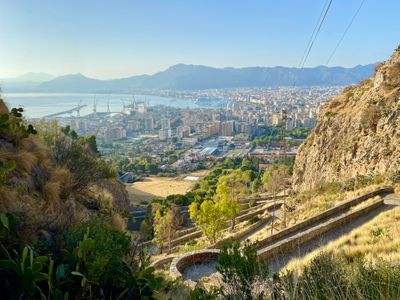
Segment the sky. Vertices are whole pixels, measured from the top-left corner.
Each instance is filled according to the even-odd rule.
[[[141,74],[153,74],[177,63],[196,64],[218,67],[271,66],[298,66],[310,36],[326,0],[139,0],[0,0],[0,78],[14,77],[29,72],[45,72],[56,76],[80,72],[90,77],[103,79],[118,78]],[[329,65],[350,67],[359,64],[373,63],[387,59],[400,42],[400,0],[367,0]],[[334,0],[305,66],[324,65],[349,22],[362,0]]]

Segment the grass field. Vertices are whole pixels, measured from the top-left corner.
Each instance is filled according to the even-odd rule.
[[[194,181],[183,180],[187,176],[196,176],[201,178],[207,174],[208,170],[204,170],[200,171],[194,172],[174,177],[147,177],[142,181],[131,184],[126,184],[126,187],[129,194],[132,205],[138,205],[145,204],[155,198],[164,198],[169,195],[176,194],[184,194],[190,191],[195,183]]]

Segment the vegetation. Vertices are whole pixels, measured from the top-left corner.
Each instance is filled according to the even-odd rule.
[[[64,135],[56,136],[53,142],[52,149],[55,162],[60,166],[69,169],[73,175],[74,179],[72,188],[78,191],[85,189],[91,184],[103,178],[115,178],[117,173],[107,165],[104,160],[98,159],[98,154],[96,142],[94,136],[82,137],[78,136],[75,131],[71,130],[68,125],[66,128],[62,128],[61,130]]]
[[[341,201],[355,197],[356,193],[367,192],[380,186],[387,180],[382,176],[362,176],[360,175],[356,177],[345,181],[326,183],[320,183],[315,189],[302,192],[302,193],[295,195],[288,201],[288,206],[294,208],[287,215],[289,223],[294,223],[299,220],[303,220],[316,214],[332,207]]]
[[[159,288],[162,280],[154,275],[154,269],[148,267],[148,259],[134,247],[129,236],[105,224],[99,218],[92,218],[89,222],[68,231],[63,238],[56,243],[33,244],[24,246],[15,235],[11,236],[3,236],[1,241],[2,253],[0,257],[0,291],[3,298],[10,299],[105,299],[122,297],[133,298],[152,297],[154,289]],[[11,234],[13,229],[8,220],[11,216],[1,214],[1,228]],[[19,242],[13,244],[9,242],[10,238]]]
[[[161,206],[153,205],[153,218],[154,236],[153,241],[160,250],[161,254],[164,248],[167,244],[169,249],[171,249],[171,241],[176,237],[176,232],[180,226],[180,208],[172,203],[167,209],[163,209]]]
[[[243,198],[249,195],[249,185],[251,181],[252,170],[244,171],[240,169],[236,169],[228,174],[220,177],[218,181],[216,192],[214,196],[214,202],[219,203],[224,214],[227,218],[231,220],[231,230],[233,230],[235,226],[235,219],[241,209],[241,205],[239,203],[239,199]]]
[[[8,110],[2,101],[0,101],[0,247],[0,296],[6,299],[107,299],[126,298],[130,299],[153,298],[154,290],[160,286],[161,280],[154,275],[154,269],[148,267],[148,259],[135,245],[131,238],[123,230],[124,221],[112,195],[104,192],[99,193],[89,192],[86,187],[100,188],[107,183],[101,181],[116,176],[99,156],[94,136],[81,137],[68,127],[60,129],[56,123],[47,124],[43,122],[37,127],[46,128],[43,132],[24,122],[21,109]]]
[[[266,189],[273,195],[274,199],[274,203],[276,206],[276,198],[277,194],[285,189],[289,186],[289,178],[290,172],[289,168],[285,165],[281,164],[277,164],[265,171],[263,175],[262,180]],[[287,207],[286,198],[284,198],[283,213],[284,211],[284,227],[286,227],[286,213]],[[274,209],[271,227],[271,235],[274,229],[275,215],[275,211]]]
[[[310,264],[305,267],[302,273],[296,274],[291,271],[287,271],[269,276],[267,267],[260,265],[256,258],[254,249],[249,245],[239,247],[236,243],[220,252],[217,268],[221,274],[222,286],[209,292],[202,288],[198,288],[191,293],[192,299],[272,299],[276,300],[303,299],[335,299],[339,300],[354,299],[390,299],[394,300],[400,298],[400,266],[394,266],[382,260],[372,264],[362,256],[350,261],[342,256],[337,256],[328,252],[322,253],[311,260]]]
[[[254,146],[265,147],[269,145],[271,141],[280,141],[281,139],[281,129],[278,127],[267,127],[266,130],[268,132],[263,135],[254,138],[252,142],[253,147]],[[297,129],[290,130],[286,130],[285,129],[284,134],[286,137],[290,137],[294,139],[306,139],[309,134],[311,130],[312,129],[306,128],[295,128]]]
[[[259,265],[256,250],[251,245],[246,244],[241,248],[239,243],[235,242],[230,246],[225,246],[221,251],[218,257],[216,269],[222,276],[222,281],[225,283],[229,283],[221,291],[222,296],[229,298],[233,295],[240,296],[240,299],[252,299],[253,289],[253,283],[259,280],[265,279],[265,275],[269,273],[266,268]]]
[[[211,200],[206,200],[199,204],[196,202],[192,203],[189,208],[190,218],[194,220],[196,225],[208,239],[212,243],[216,243],[217,239],[221,236],[221,230],[225,228],[225,226],[227,219],[224,212],[220,202],[216,202],[216,203]]]
[[[398,247],[400,243],[400,227],[399,223],[400,217],[400,208],[396,207],[377,216],[372,220],[355,229],[349,234],[338,239],[309,254],[301,260],[294,259],[288,264],[288,268],[292,270],[302,270],[304,266],[309,264],[311,260],[322,252],[331,252],[337,255],[343,256],[350,261],[364,255],[367,260],[371,262],[378,262],[383,259],[390,262],[395,263],[400,261],[400,255]]]

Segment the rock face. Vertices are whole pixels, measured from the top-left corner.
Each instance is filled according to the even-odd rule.
[[[374,76],[361,82],[358,86],[347,87],[342,94],[334,98],[322,107],[315,127],[304,143],[300,146],[295,163],[293,181],[293,187],[297,192],[315,187],[319,183],[346,180],[361,175],[383,175],[392,173],[400,170],[400,45],[390,59],[376,67]]]

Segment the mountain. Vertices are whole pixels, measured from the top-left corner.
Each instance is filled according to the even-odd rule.
[[[321,86],[348,85],[358,83],[363,79],[372,75],[374,66],[373,64],[362,66],[361,65],[351,68],[321,66],[303,69],[287,67],[257,67],[235,68],[215,68],[206,66],[178,64],[171,67],[164,71],[149,75],[134,76],[126,78],[110,80],[100,80],[87,77],[81,74],[65,75],[29,87],[30,91],[57,92],[130,92],[147,89],[165,89],[188,90],[220,88],[292,86],[295,81],[297,86]],[[9,88],[8,84],[4,84],[5,89]]]
[[[6,87],[7,90],[17,90],[21,89],[24,90],[29,89],[27,90],[35,89],[39,83],[51,80],[55,77],[51,75],[43,72],[39,73],[30,72],[25,74],[18,76],[14,78],[8,78],[0,79],[0,87]]]
[[[34,83],[38,83],[46,81],[51,80],[55,77],[54,76],[46,73],[41,72],[35,73],[37,72],[29,72],[14,78],[10,78],[0,79],[0,81],[4,82],[21,83],[29,83],[27,82]]]
[[[293,181],[294,188],[301,191],[316,186],[320,183],[326,182],[341,181],[354,178],[360,175],[383,176],[399,176],[400,162],[400,46],[388,61],[376,66],[374,76],[361,82],[358,86],[352,86],[345,89],[343,93],[325,104],[320,112],[316,125],[307,139],[299,148],[295,163]]]
[[[150,76],[146,75],[134,76],[126,78],[110,80],[101,80],[89,78],[79,73],[78,74],[68,75],[57,77],[52,80],[44,82],[37,86],[36,90],[45,92],[49,91],[56,92],[80,92],[84,93],[86,92],[91,93],[100,92],[98,93],[107,92],[132,92],[132,90],[138,89],[142,87],[142,82]]]
[[[54,78],[54,76],[46,73],[41,72],[37,73],[33,72],[29,72],[29,73],[24,74],[17,77],[12,80],[12,81],[17,82],[42,82],[50,80]]]
[[[331,68],[322,66],[313,68],[306,68],[302,70],[297,68],[281,67],[258,67],[236,68],[221,68],[223,69],[201,66],[180,64],[169,68],[165,71],[157,73],[144,82],[145,88],[186,89],[230,88],[239,87],[285,86],[292,86],[295,80],[298,86],[331,85],[347,85],[357,83],[363,79],[371,75],[373,71],[373,65],[357,66],[353,68],[333,67]]]

